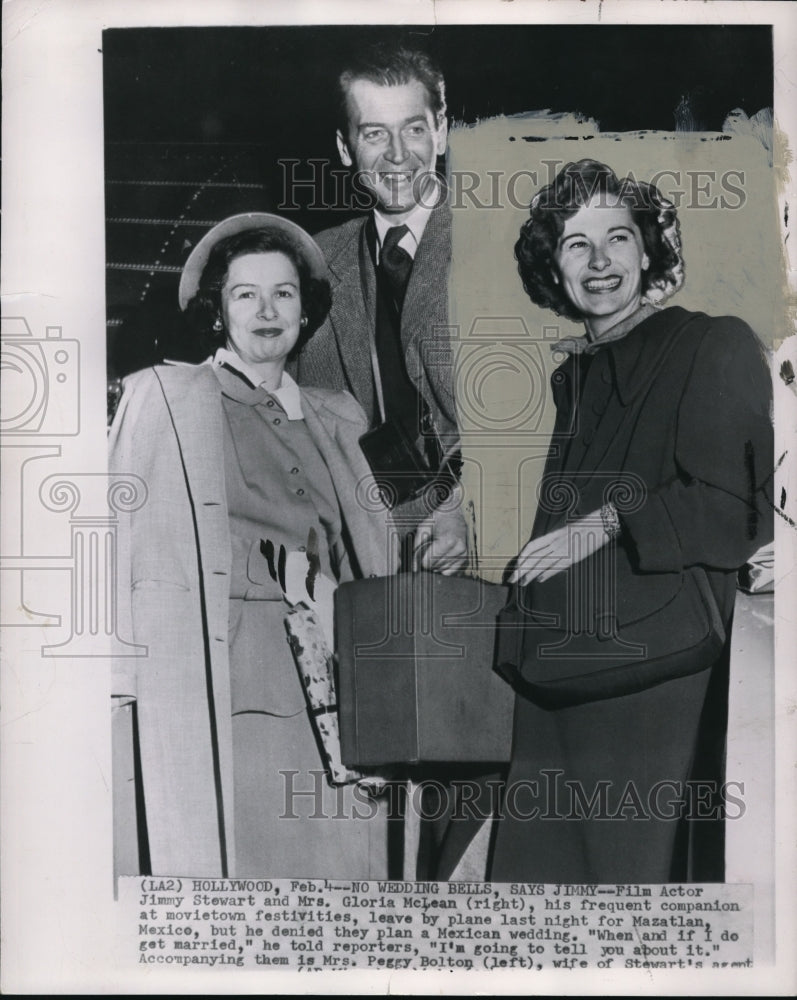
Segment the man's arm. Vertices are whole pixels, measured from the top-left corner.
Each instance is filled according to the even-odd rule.
[[[413,556],[413,568],[429,570],[446,575],[452,575],[463,570],[468,563],[468,528],[463,509],[464,497],[462,486],[458,482],[441,506],[432,511],[422,522],[415,533]]]

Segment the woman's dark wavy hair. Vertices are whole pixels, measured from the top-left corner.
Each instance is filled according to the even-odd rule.
[[[236,234],[219,241],[212,249],[200,279],[198,291],[186,306],[186,318],[200,342],[204,353],[208,354],[226,343],[227,330],[215,331],[212,326],[221,313],[221,291],[233,260],[245,254],[279,252],[288,257],[296,268],[299,278],[302,311],[307,321],[291,354],[296,354],[323,322],[328,314],[332,300],[329,282],[325,279],[317,279],[312,277],[302,251],[286,233],[266,228],[258,228]]]
[[[566,221],[594,197],[615,197],[630,208],[633,220],[640,230],[645,251],[649,259],[649,268],[642,272],[642,298],[644,302],[657,303],[675,293],[683,284],[684,270],[677,213],[673,204],[665,198],[654,185],[636,181],[631,175],[620,180],[610,167],[597,161],[587,159],[565,165],[551,184],[538,191],[530,204],[530,218],[522,226],[515,247],[515,255],[524,289],[534,303],[573,320],[584,319],[553,276],[557,273],[554,255]]]

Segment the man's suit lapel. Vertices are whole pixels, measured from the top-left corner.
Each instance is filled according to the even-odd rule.
[[[331,320],[343,366],[354,396],[359,399],[368,414],[374,413],[374,385],[367,339],[362,332],[374,327],[376,286],[375,272],[365,242],[365,219],[363,225],[356,228],[340,252],[329,264],[333,298]]]
[[[359,438],[363,431],[361,422],[355,423],[345,411],[352,405],[350,401],[339,407],[334,396],[319,397],[311,387],[302,390],[305,423],[329,470],[344,520],[363,575],[387,576],[391,536],[395,532],[389,511],[373,501],[377,493],[371,472],[359,446]]]
[[[451,253],[451,212],[445,204],[432,211],[417,249],[403,304],[401,326],[401,339],[406,356],[411,343],[422,334],[431,339],[431,329],[425,330],[425,324],[433,324],[437,318],[447,315],[448,275]]]

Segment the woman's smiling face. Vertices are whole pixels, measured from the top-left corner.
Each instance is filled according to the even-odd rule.
[[[276,251],[243,254],[231,261],[221,293],[221,314],[227,334],[227,343],[246,363],[254,365],[284,362],[299,337],[302,312],[299,275],[293,262],[283,253]]]
[[[595,196],[566,222],[554,255],[557,272],[554,278],[560,282],[568,298],[583,316],[590,334],[598,335],[632,314],[639,307],[641,298],[642,273],[649,265],[641,234],[633,219],[630,209],[614,198]]]

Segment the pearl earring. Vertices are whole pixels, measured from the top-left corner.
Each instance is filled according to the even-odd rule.
[[[223,325],[221,320],[219,316],[217,316],[213,324],[212,328],[214,332],[219,333],[223,331]]]
[[[306,327],[308,322],[308,318],[307,316],[303,316],[300,321],[300,325],[303,327]]]

